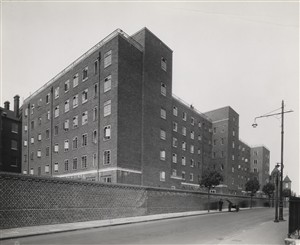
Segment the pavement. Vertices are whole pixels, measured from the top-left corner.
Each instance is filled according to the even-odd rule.
[[[3,240],[17,238],[32,236],[48,234],[55,233],[59,233],[68,231],[72,231],[88,229],[127,224],[134,223],[151,221],[165,219],[193,216],[200,215],[215,214],[224,213],[228,212],[228,209],[223,209],[223,211],[211,210],[209,212],[206,210],[186,212],[176,213],[172,213],[152,215],[133,217],[122,218],[106,220],[101,220],[81,222],[72,223],[68,223],[48,225],[35,226],[15,228],[11,229],[4,229],[0,230],[0,240]],[[246,210],[250,208],[240,208],[240,211]]]

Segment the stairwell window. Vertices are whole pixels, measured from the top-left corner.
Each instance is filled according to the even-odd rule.
[[[161,66],[162,70],[167,71],[167,61],[163,56],[161,59]]]
[[[110,75],[104,79],[104,93],[110,90],[111,90],[111,75]]]
[[[112,57],[112,51],[111,50],[109,51],[104,54],[104,68],[109,67],[107,66],[111,65],[112,59],[111,55]]]
[[[183,126],[182,129],[182,135],[186,136],[186,127]]]
[[[96,121],[97,119],[98,112],[98,108],[96,107],[94,107],[93,110],[93,121]]]
[[[111,163],[111,158],[110,154],[111,154],[110,150],[106,150],[105,152],[104,150],[104,154],[103,158],[104,156],[103,163],[105,165],[107,165]]]
[[[88,67],[85,67],[83,70],[82,76],[82,80],[83,82],[87,80],[88,78]]]
[[[107,100],[109,101],[104,102],[104,117],[105,117],[111,114],[111,100]]]

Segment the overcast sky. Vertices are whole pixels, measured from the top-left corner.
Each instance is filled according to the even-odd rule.
[[[142,28],[147,27],[173,50],[173,93],[203,112],[230,105],[240,116],[240,138],[251,146],[263,144],[271,151],[270,169],[274,169],[275,163],[280,162],[280,117],[274,117],[257,120],[258,126],[255,130],[251,126],[254,118],[280,108],[283,99],[287,108],[295,111],[285,115],[284,175],[288,174],[292,181],[292,189],[299,194],[299,7],[297,2],[235,2],[221,2],[209,3],[205,2],[181,3],[120,2],[116,3],[100,2],[2,2],[1,39],[1,91],[0,98],[1,106],[5,100],[13,101],[13,95],[19,94],[22,101],[98,42],[119,27],[130,36]]]

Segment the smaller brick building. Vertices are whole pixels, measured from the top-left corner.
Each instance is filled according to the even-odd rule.
[[[21,132],[22,124],[20,115],[19,110],[19,97],[17,94],[14,98],[14,110],[10,110],[10,102],[6,101],[4,104],[4,108],[0,107],[0,171],[21,173],[21,136],[22,136]]]

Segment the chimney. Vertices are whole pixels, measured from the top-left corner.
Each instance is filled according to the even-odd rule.
[[[10,102],[9,101],[5,101],[7,102],[4,102],[4,108],[7,110],[9,110],[10,106]]]
[[[19,101],[20,97],[21,96],[17,95],[15,96],[14,97],[14,109],[15,115],[18,119],[19,115]]]

